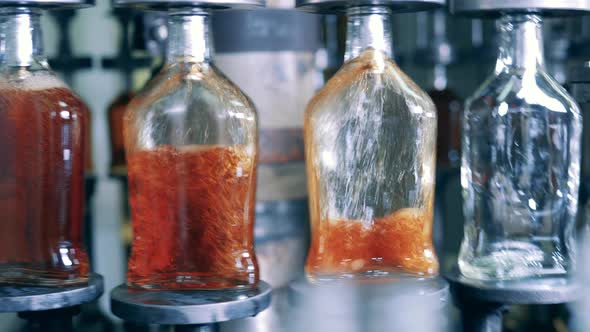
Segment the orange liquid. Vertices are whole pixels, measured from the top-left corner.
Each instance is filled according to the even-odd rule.
[[[201,146],[179,149],[169,146],[164,146],[152,151],[138,151],[128,155],[129,186],[134,238],[127,276],[128,285],[145,288],[168,289],[214,289],[250,287],[257,285],[259,276],[258,267],[253,247],[253,231],[256,176],[254,158],[237,147]]]
[[[408,208],[399,210],[382,218],[377,218],[366,224],[358,220],[328,220],[321,222],[312,229],[312,241],[306,268],[308,273],[319,278],[323,276],[336,276],[344,274],[355,275],[379,271],[394,274],[405,274],[425,276],[437,275],[438,269],[438,264],[433,248],[431,238],[431,220],[417,209]]]
[[[66,88],[52,88],[45,90],[20,90],[12,89],[0,91],[0,168],[0,282],[39,285],[67,285],[86,282],[89,270],[88,258],[82,244],[82,227],[84,200],[84,174],[86,155],[87,110],[84,104]]]

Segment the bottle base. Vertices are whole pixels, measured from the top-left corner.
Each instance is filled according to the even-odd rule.
[[[308,280],[313,283],[319,283],[339,281],[381,282],[410,281],[417,281],[424,280],[426,281],[434,279],[439,276],[436,274],[418,274],[405,272],[398,270],[383,270],[375,269],[360,272],[350,273],[343,272],[341,273],[331,273],[307,272],[306,275]]]
[[[179,274],[172,277],[150,278],[128,278],[127,286],[131,288],[136,288],[148,290],[218,290],[241,289],[249,289],[254,288],[258,285],[258,280],[247,280],[230,278],[209,277]]]
[[[6,267],[0,267],[0,284],[5,284],[29,286],[62,287],[67,287],[83,285],[88,283],[88,276],[71,275],[71,273],[59,271],[50,271],[26,268]]]
[[[554,258],[559,255],[549,255],[537,246],[531,243],[516,241],[506,241],[506,242],[494,245],[493,250],[485,255],[466,257],[460,256],[458,261],[459,269],[464,276],[468,278],[480,280],[508,280],[545,277],[556,277],[568,275],[564,266]]]

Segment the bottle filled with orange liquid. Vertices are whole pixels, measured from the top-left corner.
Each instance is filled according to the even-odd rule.
[[[89,114],[83,102],[49,70],[41,45],[40,9],[12,8],[1,8],[0,13],[0,29],[4,37],[5,49],[0,61],[0,158],[0,242],[0,283],[52,286],[66,286],[87,283],[89,270],[88,256],[82,242],[82,230],[84,199],[84,174],[88,161],[88,132]]]
[[[209,12],[198,9],[174,9],[169,12],[169,47],[166,64],[161,71],[131,102],[125,114],[124,130],[133,232],[132,251],[128,267],[127,281],[130,286],[151,289],[222,289],[255,287],[259,281],[259,272],[253,245],[253,236],[257,151],[257,114],[250,100],[212,64],[211,36]]]
[[[310,102],[305,115],[305,141],[312,235],[306,270],[311,281],[343,279],[404,278],[427,278],[437,275],[438,265],[432,242],[433,201],[434,193],[437,115],[433,101],[394,63],[391,39],[391,9],[384,6],[353,6],[347,10],[348,20],[345,63]]]

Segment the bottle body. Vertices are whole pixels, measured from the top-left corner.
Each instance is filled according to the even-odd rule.
[[[82,238],[82,226],[84,202],[84,175],[87,153],[88,112],[86,107],[48,68],[42,52],[39,20],[40,12],[36,10],[18,9],[5,9],[0,12],[0,28],[3,32],[5,48],[0,61],[0,162],[3,166],[0,172],[0,254],[0,283],[52,286],[63,286],[79,284],[88,281],[89,264]]]
[[[574,234],[580,167],[581,114],[574,101],[557,82],[546,73],[542,61],[540,30],[540,20],[533,15],[503,18],[500,31],[504,36],[504,45],[497,65],[496,74],[487,81],[466,104],[462,156],[462,183],[464,195],[465,231],[458,264],[464,275],[479,279],[509,279],[536,276],[550,276],[567,274],[571,269],[575,251]]]
[[[306,267],[307,275],[315,280],[391,276],[431,276],[437,273],[438,265],[432,244],[432,230],[436,136],[436,112],[430,98],[422,91],[382,52],[370,48],[344,65],[310,103],[306,111],[305,130],[306,163],[309,189],[312,239]]]
[[[254,287],[260,278],[253,246],[253,237],[257,152],[257,114],[249,99],[214,67],[203,54],[176,55],[169,52],[169,59],[162,71],[131,101],[125,116],[125,134],[132,222],[134,235],[127,277],[129,286],[157,289],[218,289]],[[193,43],[206,42],[208,14],[189,13],[170,16],[172,51],[182,49],[192,42],[192,51],[206,49]],[[201,32],[200,36],[180,34]]]
[[[63,286],[85,282],[89,272],[88,258],[82,243],[82,224],[84,200],[84,183],[86,126],[88,114],[86,107],[74,94],[51,74],[38,72],[33,76],[14,80],[3,75],[0,91],[0,122],[1,134],[3,172],[0,176],[2,222],[0,228],[1,239],[0,244],[0,282]]]

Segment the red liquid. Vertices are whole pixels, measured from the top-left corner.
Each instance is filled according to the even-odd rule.
[[[256,176],[254,159],[238,147],[196,146],[180,149],[169,146],[164,146],[152,151],[138,151],[128,155],[129,185],[134,237],[127,275],[128,285],[145,288],[170,289],[217,289],[256,286],[259,276],[258,267],[253,248],[253,230]]]
[[[84,179],[87,120],[88,114],[85,105],[66,88],[52,88],[44,90],[26,90],[8,89],[0,90],[0,188],[0,282],[47,285],[67,285],[86,282],[89,270],[88,258],[82,244],[82,228],[84,197]]]
[[[322,278],[322,276],[330,277],[345,274],[352,275],[375,271],[380,271],[393,274],[404,274],[426,276],[434,276],[438,271],[438,263],[433,249],[431,231],[431,219],[416,209],[407,208],[399,210],[382,218],[377,218],[367,225],[357,220],[325,220],[312,229],[312,240],[306,267],[307,272],[313,277]]]

